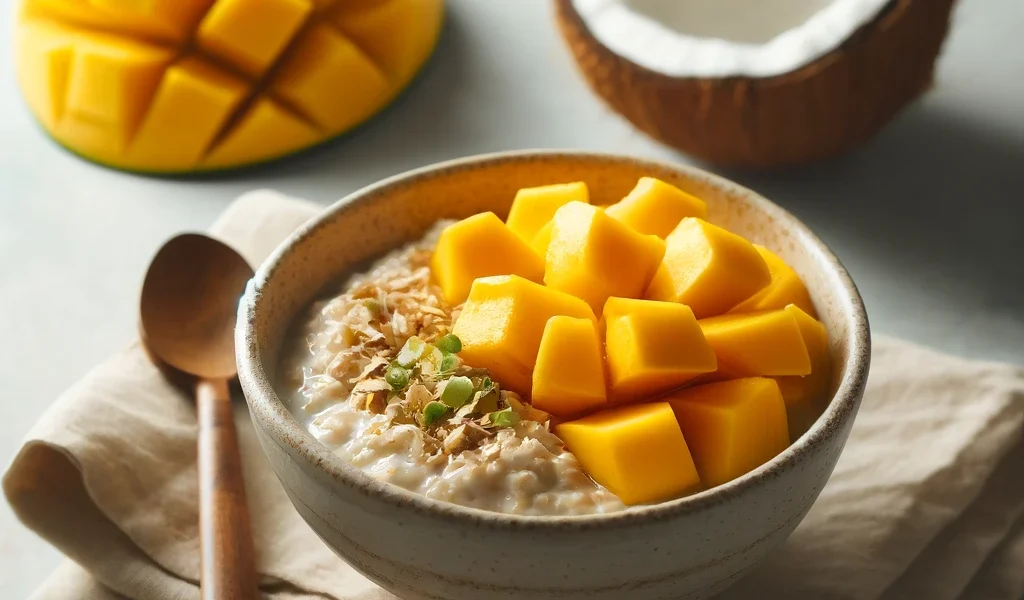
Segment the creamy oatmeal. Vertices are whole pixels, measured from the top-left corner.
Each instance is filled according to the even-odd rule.
[[[491,379],[486,371],[462,363],[456,356],[458,340],[449,334],[460,307],[447,307],[438,288],[431,282],[430,259],[437,237],[447,222],[439,222],[424,238],[380,259],[365,272],[347,278],[338,294],[314,304],[297,322],[286,345],[278,373],[278,390],[292,411],[314,436],[350,463],[374,477],[439,500],[492,511],[529,515],[562,515],[604,513],[624,509],[622,501],[593,481],[557,436],[550,432],[550,417]]]

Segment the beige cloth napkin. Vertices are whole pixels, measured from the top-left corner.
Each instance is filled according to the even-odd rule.
[[[724,596],[728,599],[780,597],[862,600],[909,598],[1019,600],[1024,584],[1024,370],[1012,366],[964,361],[883,337],[876,341],[869,388],[846,449],[820,499],[788,541]],[[21,520],[71,558],[35,593],[35,599],[158,600],[198,598],[198,567],[194,408],[190,400],[165,382],[135,345],[98,367],[56,401],[31,432],[3,478],[4,493]],[[265,598],[283,599],[391,600],[395,599],[357,574],[322,544],[293,509],[259,450],[244,403],[238,402],[236,413]],[[259,263],[279,240],[316,212],[317,206],[264,190],[242,196],[210,230],[240,250],[253,264]]]

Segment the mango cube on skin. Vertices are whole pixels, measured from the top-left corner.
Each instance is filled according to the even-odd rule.
[[[469,296],[453,327],[452,333],[460,339],[462,346],[459,356],[469,366],[489,369],[492,377],[504,387],[525,395],[530,393],[533,381],[533,372],[545,327],[552,316],[563,315],[597,322],[593,312],[582,300],[515,275],[480,278],[473,282]]]
[[[664,240],[684,217],[706,218],[707,206],[704,201],[689,194],[672,185],[652,177],[642,177],[632,191],[619,202],[608,207],[606,211],[608,215],[624,223],[640,233],[654,235]]]
[[[803,282],[794,270],[775,254],[763,246],[754,243],[755,248],[765,261],[769,269],[771,277],[771,283],[753,295],[731,309],[729,313],[752,312],[785,308],[788,304],[794,304],[813,317],[816,313],[808,292]]]
[[[717,357],[719,365],[725,365],[733,374],[748,377],[756,376],[807,375],[811,373],[811,362],[799,324],[791,311],[785,309],[753,313],[729,314],[700,320],[699,325],[704,335]]]
[[[475,278],[502,275],[516,275],[532,281],[541,281],[544,271],[543,260],[524,242],[509,230],[506,226],[494,213],[486,212],[466,218],[445,228],[440,235],[431,260],[431,269],[449,305],[457,305],[466,300]]]
[[[789,444],[786,408],[777,384],[771,378],[746,378],[691,387],[676,392],[666,398],[675,413],[703,483],[707,488],[719,485],[741,476],[770,460],[786,448]]]
[[[604,407],[607,399],[602,348],[594,320],[559,315],[548,320],[542,336],[534,370],[531,400],[533,406],[558,417],[573,417]]]
[[[683,219],[667,238],[664,258],[645,295],[648,299],[683,303],[689,305],[698,319],[725,313],[734,306],[771,283],[771,275],[766,262],[750,242],[735,234],[697,218],[689,217]]]
[[[691,310],[685,305],[636,299],[610,298],[605,306],[602,318],[605,326],[605,345],[611,401],[618,404],[642,401],[680,386],[701,374],[715,372],[717,364],[716,357]]]
[[[510,229],[528,243],[532,241],[538,232],[553,218],[556,211],[567,203],[575,201],[589,204],[589,192],[585,182],[572,182],[574,183],[559,184],[520,189],[515,196],[506,223]]]
[[[575,421],[566,422],[556,426],[555,431],[593,479],[614,493],[627,505],[659,502],[700,490],[701,480],[672,408],[667,402],[657,402],[605,410]]]
[[[664,253],[664,242],[656,237],[641,235],[594,206],[578,202],[570,202],[557,210],[553,219],[550,242],[547,249],[544,277],[545,284],[552,288],[577,296],[585,301],[597,312],[601,311],[606,300],[612,296],[631,298],[640,297],[649,283]]]
[[[789,305],[784,309],[793,315],[799,326],[811,363],[811,373],[805,376],[783,376],[775,377],[786,405],[789,427],[790,438],[795,440],[808,430],[821,413],[830,399],[827,394],[831,380],[831,372],[832,362],[827,331],[824,325],[795,305]]]

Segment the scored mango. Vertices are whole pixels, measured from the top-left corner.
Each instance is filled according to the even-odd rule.
[[[611,400],[616,403],[638,402],[680,386],[701,374],[715,372],[717,363],[716,357],[691,310],[685,305],[636,299],[611,298],[605,303],[602,319],[605,326],[605,339],[610,395]]]
[[[566,422],[555,427],[555,432],[579,460],[588,474],[619,497],[625,504],[630,505],[658,502],[696,491],[701,488],[701,480],[672,408],[667,402],[655,402],[605,410],[575,421]]]
[[[443,0],[378,0],[370,3],[341,0],[80,0],[23,0],[15,38],[16,77],[30,111],[58,143],[87,158],[116,168],[163,173],[202,171],[234,167],[277,158],[342,134],[376,114],[405,88],[428,58],[441,32]]]
[[[775,377],[786,405],[789,425],[790,438],[795,440],[808,430],[824,409],[829,400],[828,392],[831,381],[831,370],[832,360],[830,352],[828,334],[825,326],[796,305],[789,305],[784,309],[793,315],[798,325],[810,359],[811,371],[807,376],[781,376]]]
[[[727,368],[732,374],[746,377],[755,376],[806,375],[811,374],[811,362],[800,327],[792,311],[783,310],[752,313],[728,314],[701,320],[699,324],[708,343],[714,350],[719,364]]]
[[[580,202],[571,202],[556,210],[546,255],[544,281],[549,287],[563,291],[583,299],[598,313],[602,311],[605,301],[612,296],[631,298],[641,297],[664,253],[664,242],[656,237],[640,234],[608,215],[597,207]]]
[[[517,276],[481,277],[473,282],[468,298],[451,331],[461,340],[462,348],[459,355],[470,366],[489,369],[493,377],[504,386],[523,395],[529,395],[533,381],[533,372],[545,327],[552,316],[561,315],[596,321],[593,311],[582,300]]]
[[[589,192],[585,182],[572,182],[574,183],[559,184],[519,189],[513,201],[506,223],[510,229],[528,243],[532,242],[537,234],[552,220],[556,211],[562,206],[573,201],[589,203]]]
[[[481,277],[500,275],[517,275],[533,281],[540,281],[544,273],[544,264],[542,258],[508,228],[494,213],[486,212],[466,218],[447,227],[441,232],[431,260],[432,273],[443,291],[446,301],[453,306],[459,304],[467,298],[474,280]]]
[[[532,379],[531,405],[558,417],[572,417],[598,409],[605,405],[607,397],[601,342],[594,321],[588,318],[577,318],[566,316],[554,316],[547,321],[541,340]]]
[[[706,218],[707,207],[704,201],[689,194],[672,185],[652,177],[641,177],[632,191],[620,201],[606,208],[607,214],[643,234],[656,235],[664,240],[684,217]]]
[[[699,319],[722,314],[771,283],[771,275],[765,261],[750,242],[739,236],[695,217],[687,217],[666,237],[666,248],[663,260],[645,295],[648,299],[677,302],[688,305]]]
[[[758,292],[732,308],[729,312],[754,312],[766,310],[781,309],[790,304],[794,304],[813,317],[816,313],[808,291],[803,282],[796,272],[777,255],[763,246],[754,243],[755,248],[765,261],[768,267],[771,277],[771,283]]]
[[[777,384],[771,378],[746,378],[697,386],[678,391],[666,398],[675,413],[703,483],[709,487],[726,483],[754,469],[775,457],[789,445],[786,408]]]

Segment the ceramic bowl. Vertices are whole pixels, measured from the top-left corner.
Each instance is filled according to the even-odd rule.
[[[750,190],[695,168],[617,156],[572,152],[527,151],[472,157],[418,169],[369,186],[341,200],[287,239],[258,271],[241,301],[236,339],[240,379],[262,448],[298,512],[332,550],[364,575],[400,597],[412,600],[582,599],[596,600],[705,598],[731,584],[793,531],[822,490],[845,444],[864,390],[871,350],[867,319],[855,285],[831,251],[799,220]],[[420,236],[435,220],[492,211],[504,218],[517,188],[578,180],[587,181],[595,204],[611,203],[626,194],[641,176],[659,177],[708,201],[710,220],[776,251],[803,277],[830,336],[836,368],[833,400],[811,429],[775,459],[736,480],[692,496],[608,515],[561,517],[521,517],[476,510],[429,499],[372,478],[342,461],[303,429],[272,389],[278,349],[289,322],[330,283],[370,259]]]

